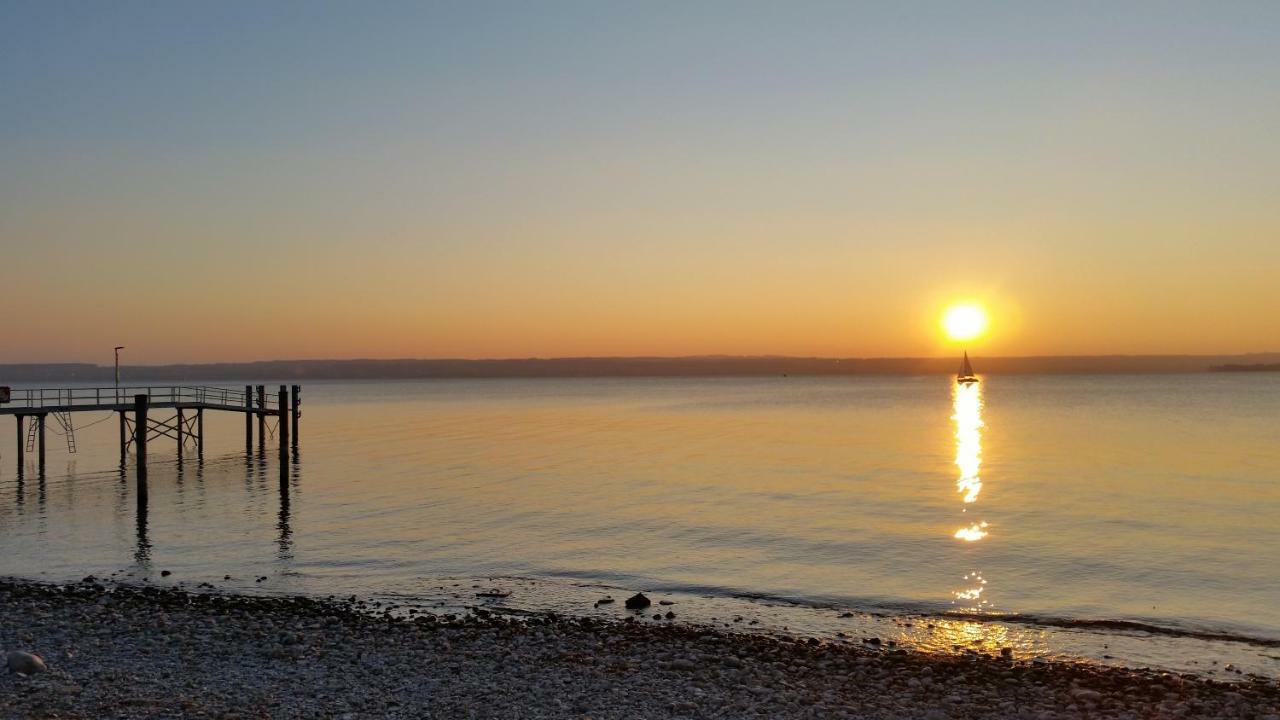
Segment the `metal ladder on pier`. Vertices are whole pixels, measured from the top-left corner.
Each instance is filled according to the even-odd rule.
[[[74,427],[70,412],[53,412],[55,418],[63,428],[66,440],[68,452],[70,454],[76,454],[76,443]]]
[[[70,412],[55,412],[51,413],[63,429],[69,454],[76,454],[76,443],[74,427]],[[38,418],[32,418],[29,422],[26,444],[26,451],[31,453],[35,449],[39,433],[39,422]]]

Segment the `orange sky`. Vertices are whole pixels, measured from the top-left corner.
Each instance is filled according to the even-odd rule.
[[[1165,14],[1120,9],[1106,19],[1065,8],[1011,11],[979,6],[963,17],[939,7],[907,17],[888,9],[830,8],[798,15],[764,7],[723,17],[702,7],[659,19],[615,7],[480,19],[463,10],[385,9],[353,17],[316,15],[286,26],[226,13],[191,23],[168,9],[68,12],[35,6],[0,13],[0,88],[14,112],[0,115],[0,230],[8,305],[0,362],[109,361],[117,343],[132,363],[292,358],[747,354],[901,356],[953,353],[936,326],[944,306],[960,299],[983,301],[992,315],[991,333],[972,347],[981,354],[1229,353],[1280,350],[1280,94],[1280,49],[1260,27],[1274,27],[1274,7],[1186,8]]]

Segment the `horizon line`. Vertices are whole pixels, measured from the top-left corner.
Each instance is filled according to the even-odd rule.
[[[596,355],[469,357],[448,356],[436,357],[362,357],[282,358],[247,360],[219,360],[121,364],[122,368],[157,368],[181,366],[245,365],[275,363],[430,362],[471,362],[475,363],[585,361],[698,361],[735,360],[872,361],[926,361],[951,359],[953,355],[845,356],[763,354],[698,354],[694,355]],[[1080,354],[980,355],[963,348],[958,352],[970,352],[972,357],[992,360],[1148,359],[1190,359],[1201,358],[1214,359],[1280,355],[1280,350],[1257,351],[1238,353],[1104,353]],[[114,365],[83,361],[29,361],[25,362],[0,362],[0,368],[23,366],[89,366],[99,368],[110,368]]]

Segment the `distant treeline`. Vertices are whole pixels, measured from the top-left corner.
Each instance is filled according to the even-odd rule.
[[[287,360],[234,363],[192,364],[121,367],[122,383],[251,380],[475,378],[701,376],[832,375],[885,374],[916,375],[956,373],[958,358],[827,358],[712,356],[682,357],[558,358],[499,359]],[[1280,369],[1280,353],[1226,356],[1117,356],[993,357],[972,356],[978,374],[1075,374],[1186,373],[1242,369]],[[43,382],[112,383],[113,367],[88,364],[0,364],[0,385]]]
[[[1280,372],[1280,363],[1256,363],[1254,364],[1228,364],[1211,366],[1211,370],[1221,372]]]

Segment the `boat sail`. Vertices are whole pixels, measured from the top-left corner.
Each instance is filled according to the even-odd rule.
[[[965,351],[961,368],[957,376],[957,382],[961,384],[969,384],[978,382],[978,377],[974,374],[966,351]]]

